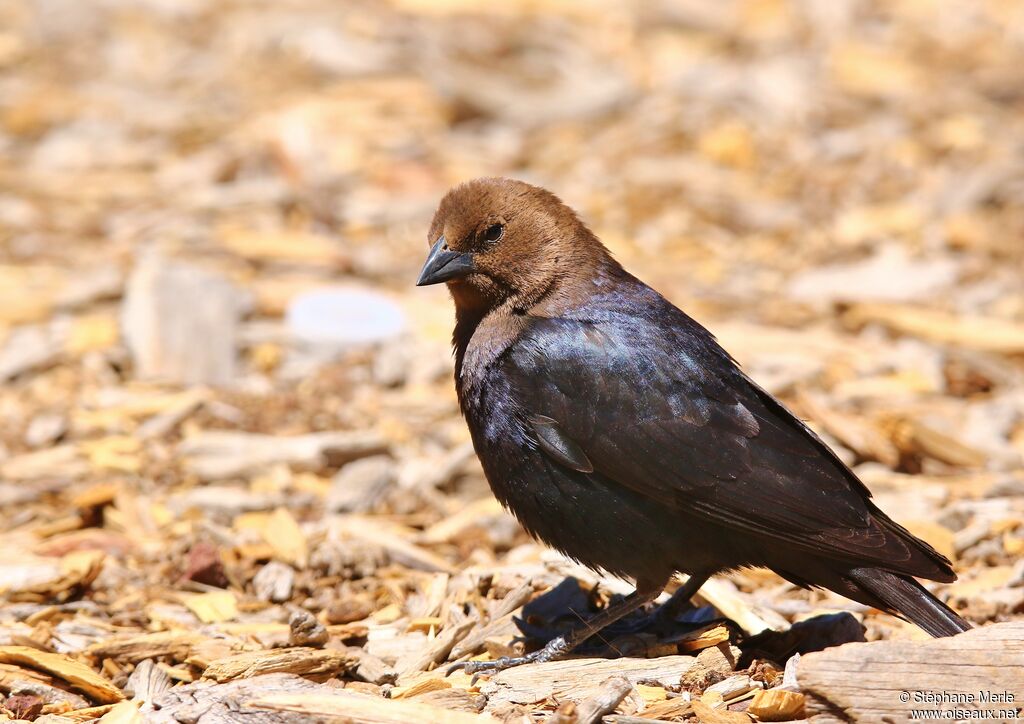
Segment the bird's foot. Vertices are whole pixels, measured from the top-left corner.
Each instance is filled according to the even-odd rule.
[[[446,676],[457,670],[461,670],[473,676],[474,684],[480,673],[495,673],[510,668],[530,663],[545,663],[551,661],[558,660],[571,651],[572,647],[568,642],[565,636],[558,636],[550,641],[542,648],[534,652],[518,657],[512,657],[504,656],[492,661],[466,661],[455,663],[448,668]]]

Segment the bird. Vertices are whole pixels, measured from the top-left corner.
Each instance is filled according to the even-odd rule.
[[[531,535],[587,567],[635,581],[635,591],[527,655],[458,663],[456,667],[475,674],[564,657],[592,634],[654,601],[678,572],[689,578],[657,612],[673,619],[712,575],[747,568],[767,568],[801,588],[826,588],[854,601],[909,620],[934,637],[952,636],[971,626],[915,579],[951,582],[957,578],[948,559],[894,521],[873,502],[869,489],[820,437],[749,376],[704,327],[621,266],[576,212],[547,190],[516,179],[478,178],[455,186],[441,199],[428,233],[429,252],[416,286],[446,283],[456,309],[453,336],[456,392],[475,450],[494,495]]]

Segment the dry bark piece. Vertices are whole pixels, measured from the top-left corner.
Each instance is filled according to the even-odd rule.
[[[767,629],[776,630],[786,630],[789,626],[788,621],[775,611],[756,603],[748,596],[739,591],[735,584],[725,578],[713,577],[704,583],[697,595],[718,610],[726,617],[734,621],[747,632],[755,634]]]
[[[298,523],[289,511],[283,507],[275,510],[267,520],[262,532],[266,541],[274,551],[276,557],[300,570],[307,566],[309,553],[307,540]]]
[[[760,721],[777,722],[794,720],[803,718],[805,697],[802,693],[790,691],[779,688],[757,691],[746,711]]]
[[[988,460],[986,453],[971,447],[925,424],[919,420],[910,418],[897,418],[889,422],[891,433],[896,445],[905,452],[917,454],[930,457],[953,466],[973,468],[982,468]]]
[[[728,626],[723,623],[713,623],[692,631],[688,632],[681,637],[670,642],[682,653],[691,653],[718,646],[729,641],[732,634]]]
[[[168,408],[151,417],[140,425],[135,432],[135,436],[140,440],[160,439],[170,434],[189,417],[199,410],[209,397],[208,393],[202,389],[191,390],[176,398]]]
[[[114,705],[97,720],[101,724],[142,724],[143,720],[139,707],[135,703],[125,701]]]
[[[614,674],[622,674],[634,685],[640,682],[656,682],[667,688],[677,685],[682,674],[694,664],[695,657],[678,655],[649,659],[624,658],[616,659],[570,659],[514,668],[497,673],[479,688],[488,698],[488,707],[492,708],[502,703],[529,704],[546,700],[550,698],[580,700],[595,694],[603,681]]]
[[[45,481],[60,479],[65,481],[63,485],[83,477],[90,472],[91,468],[77,445],[63,444],[37,451],[14,456],[0,461],[0,477],[14,481]]]
[[[643,716],[653,720],[666,720],[673,721],[692,713],[693,709],[691,699],[686,697],[682,697],[666,698],[665,700],[654,702],[646,706],[641,713]]]
[[[855,415],[842,413],[833,408],[822,396],[813,394],[801,388],[798,400],[807,417],[819,424],[831,435],[864,458],[878,461],[890,468],[895,468],[899,462],[899,450],[880,430]]]
[[[320,674],[334,675],[348,670],[358,663],[355,657],[344,651],[322,650],[305,647],[295,647],[283,649],[249,652],[233,655],[213,661],[205,668],[204,677],[220,683],[242,678],[249,678],[272,673],[286,673],[303,675]]]
[[[851,306],[844,315],[844,321],[858,327],[870,322],[881,323],[900,333],[917,336],[933,342],[1010,355],[1024,353],[1024,326],[1010,321],[995,318],[962,316],[936,310],[906,305],[866,304]]]
[[[42,413],[34,417],[26,430],[24,437],[25,444],[32,448],[36,448],[55,443],[67,433],[68,427],[67,419],[63,415],[55,413]]]
[[[389,443],[380,434],[372,431],[333,432],[313,433],[288,437],[230,431],[210,430],[185,439],[179,446],[178,451],[184,457],[187,469],[207,481],[239,477],[268,468],[277,463],[315,471],[386,451]]]
[[[434,676],[427,676],[421,678],[417,681],[406,686],[396,687],[391,690],[390,695],[390,699],[399,699],[410,698],[438,690],[450,689],[452,685],[448,680]]]
[[[492,619],[488,624],[477,628],[454,646],[449,657],[450,660],[456,660],[464,656],[475,654],[483,647],[486,640],[499,633],[509,632],[514,629],[513,614],[530,600],[534,591],[532,582],[528,581],[511,591],[504,597],[494,612]]]
[[[729,676],[734,670],[740,655],[739,649],[724,642],[715,646],[704,649],[697,656],[693,665],[682,674],[680,681],[682,688],[694,691],[703,691],[708,687]]]
[[[292,694],[281,694],[259,697],[248,702],[249,707],[309,716],[319,722],[343,724],[422,724],[427,721],[436,724],[497,724],[497,720],[485,714],[474,714],[469,712],[448,710],[415,701],[385,699],[341,690],[336,692],[298,695]]]
[[[477,713],[482,712],[486,704],[486,699],[483,695],[460,688],[451,687],[437,690],[418,695],[415,701],[449,710]]]
[[[735,712],[724,709],[715,709],[708,705],[700,701],[692,701],[692,707],[694,713],[702,724],[750,724],[751,719],[747,714],[740,712]]]
[[[167,673],[162,669],[154,664],[150,658],[138,663],[135,669],[129,677],[126,690],[132,697],[132,701],[141,705],[143,709],[149,711],[152,707],[152,702],[161,695],[172,688],[173,682]]]
[[[707,687],[702,695],[702,700],[706,701],[719,699],[726,702],[730,702],[755,689],[757,685],[747,674],[740,673],[730,676]]]
[[[388,683],[394,683],[397,679],[397,673],[394,669],[379,658],[360,648],[353,647],[348,650],[355,658],[357,663],[350,673],[356,678],[362,681],[377,685],[382,685]]]
[[[86,650],[86,654],[100,659],[110,658],[129,663],[137,663],[147,659],[167,657],[176,662],[185,661],[196,646],[206,639],[204,636],[186,631],[169,631],[135,636],[112,637],[95,643]]]
[[[202,623],[214,623],[232,620],[238,615],[237,600],[234,593],[230,591],[212,591],[207,593],[184,596],[182,602]]]
[[[38,669],[66,682],[73,688],[80,691],[94,700],[103,703],[115,703],[124,699],[124,694],[108,680],[95,672],[89,667],[62,654],[50,653],[23,646],[1,646],[0,651],[0,663],[5,663],[29,666]]]
[[[413,535],[411,531],[403,530],[401,526],[385,525],[370,518],[354,515],[336,516],[331,521],[331,527],[343,535],[358,539],[363,542],[379,545],[387,551],[392,560],[414,569],[431,572],[455,573],[455,568],[449,563],[435,554],[415,544],[409,540]]]
[[[458,623],[450,624],[437,635],[429,646],[419,652],[412,653],[396,663],[395,667],[398,672],[400,679],[425,670],[433,665],[446,660],[455,644],[467,635],[477,622],[476,618],[468,618]]]
[[[295,578],[295,570],[290,566],[279,561],[270,561],[257,572],[252,581],[257,598],[264,601],[279,603],[290,600]],[[331,621],[328,616],[329,623],[343,623],[336,621]]]
[[[308,696],[324,690],[323,686],[293,674],[269,674],[247,679],[243,679],[217,684],[209,680],[203,680],[174,688],[154,700],[154,710],[146,713],[147,724],[180,724],[184,722],[213,722],[217,724],[294,724],[309,721],[292,714],[275,714],[266,710],[253,708],[249,703],[252,699],[284,693],[289,695]]]
[[[571,711],[566,713],[557,712],[546,720],[550,724],[596,724],[604,715],[612,713],[633,689],[632,683],[623,676],[613,676],[601,683],[597,692],[578,703],[569,703]]]
[[[853,643],[802,656],[797,671],[799,684],[806,697],[806,712],[810,720],[818,724],[833,722],[874,722],[886,720],[903,721],[909,719],[911,708],[937,708],[925,702],[901,701],[902,692],[942,692],[970,694],[975,697],[975,704],[956,704],[964,709],[1001,708],[999,703],[977,703],[978,692],[1010,692],[1019,694],[1020,673],[1024,668],[1024,622],[1008,622],[974,629],[954,637],[922,641],[879,641],[867,643]]]

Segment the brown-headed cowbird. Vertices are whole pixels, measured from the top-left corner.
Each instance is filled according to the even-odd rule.
[[[954,635],[970,626],[913,578],[955,581],[950,561],[888,517],[872,502],[869,490],[828,446],[772,396],[747,377],[707,330],[620,266],[574,212],[549,191],[517,181],[490,177],[463,183],[443,197],[429,230],[431,249],[417,285],[447,283],[455,304],[455,381],[461,408],[492,491],[531,534],[587,566],[636,580],[636,592],[525,658],[463,664],[471,672],[560,657],[598,630],[656,598],[675,571],[689,574],[688,582],[662,607],[674,615],[712,574],[747,567],[767,567],[798,586],[827,588],[853,600],[907,618],[934,636]]]

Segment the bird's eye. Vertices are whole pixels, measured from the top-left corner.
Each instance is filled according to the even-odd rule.
[[[486,229],[483,236],[484,240],[491,243],[497,242],[503,236],[504,230],[504,225],[500,224],[493,224]]]

